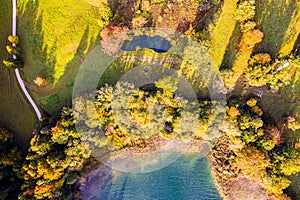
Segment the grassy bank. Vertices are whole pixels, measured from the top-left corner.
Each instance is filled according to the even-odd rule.
[[[57,113],[62,107],[70,102],[74,75],[79,67],[84,57],[89,50],[99,43],[100,38],[99,33],[104,24],[101,20],[103,16],[97,7],[94,7],[84,1],[78,0],[69,0],[65,1],[53,0],[38,0],[36,1],[28,0],[18,2],[19,10],[19,24],[18,28],[25,62],[24,71],[24,77],[34,95],[39,105],[45,110],[51,114]],[[39,87],[34,84],[34,79],[38,76],[45,78],[48,83],[45,87]]]
[[[9,55],[6,52],[5,47],[7,39],[6,40],[7,36],[11,34],[12,13],[11,2],[12,1],[0,0],[0,23],[2,28],[0,30],[0,36],[2,43],[0,43],[0,100],[0,127],[4,127],[15,133],[15,142],[24,150],[26,150],[29,144],[29,141],[32,135],[31,133],[35,127],[36,121],[36,117],[34,112],[27,100],[23,95],[22,90],[20,89],[14,73],[14,70],[6,68],[2,63],[2,60],[8,58]]]
[[[279,53],[283,55],[292,50],[294,42],[297,38],[299,31],[299,22],[298,18],[299,6],[296,0],[268,0],[270,1],[262,0],[256,0],[256,13],[255,20],[258,24],[258,28],[264,33],[264,38],[258,50],[260,52],[267,52],[274,56],[278,55]],[[294,25],[298,22],[298,27]]]
[[[211,56],[217,67],[220,67],[222,63],[223,58],[233,32],[235,28],[236,22],[235,17],[235,13],[237,5],[238,0],[224,0],[224,4],[223,4],[221,13],[215,25],[216,26],[211,26],[212,32],[212,39],[210,51]]]

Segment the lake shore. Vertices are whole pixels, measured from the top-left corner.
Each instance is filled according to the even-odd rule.
[[[221,137],[219,141],[215,144],[213,148],[209,149],[208,143],[201,140],[194,140],[189,143],[189,148],[186,148],[178,152],[182,156],[199,155],[199,158],[203,157],[207,158],[213,182],[220,195],[224,200],[241,199],[249,197],[259,200],[272,200],[272,199],[265,189],[256,181],[245,177],[243,175],[234,173],[226,163],[226,159],[227,155],[230,151],[230,145],[227,137]],[[121,173],[103,164],[98,163],[93,166],[89,165],[90,170],[85,170],[85,172],[81,173],[78,188],[84,190],[96,180],[101,180],[98,185],[106,186],[112,181],[112,177],[115,177],[121,174]],[[118,155],[115,159],[127,157],[138,152],[149,153],[159,146],[163,146],[168,140],[164,140],[160,138],[160,140],[155,140],[151,141],[152,146],[143,150],[131,147],[122,152],[115,153]],[[99,196],[104,191],[95,191]],[[93,160],[94,163],[99,161]],[[157,143],[157,146],[153,145]]]
[[[231,166],[227,159],[229,154],[231,150],[230,146],[231,146],[230,140],[226,135],[222,135],[212,150],[208,159],[210,167],[214,182],[221,196],[224,200],[243,199],[268,200],[275,200],[276,198],[269,194],[265,188],[256,180],[245,177],[242,173],[238,173],[234,171]]]
[[[203,141],[197,140],[192,142],[189,149],[184,151],[179,158],[169,165],[159,170],[153,171],[153,176],[157,176],[161,174],[171,178],[178,175],[178,181],[187,176],[184,174],[189,174],[190,179],[186,179],[192,183],[189,187],[185,187],[178,182],[176,182],[178,187],[188,191],[200,187],[198,194],[199,193],[204,192],[206,197],[215,197],[212,199],[221,199],[213,180],[211,174],[208,161],[202,153],[207,146]],[[77,193],[88,199],[96,199],[100,197],[106,197],[110,191],[115,192],[119,190],[123,190],[121,186],[120,188],[116,185],[122,185],[122,183],[116,181],[126,179],[125,176],[129,176],[128,188],[128,192],[132,185],[133,181],[140,181],[144,184],[143,180],[149,180],[150,185],[155,183],[150,181],[153,177],[147,173],[126,173],[115,170],[106,165],[99,163],[95,158],[90,164],[87,165],[85,172],[81,173],[79,181],[77,183]],[[130,174],[135,174],[134,177],[138,176],[143,179],[134,180]],[[152,194],[159,195],[160,192],[156,193],[152,189]],[[193,170],[196,170],[197,174],[191,175]],[[98,162],[93,167],[91,163],[96,163]],[[168,182],[169,179],[162,179]],[[148,195],[147,191],[144,195]],[[110,187],[117,187],[113,189]],[[177,168],[178,170],[172,171]],[[170,190],[172,190],[171,186]],[[186,167],[188,168],[181,168]]]

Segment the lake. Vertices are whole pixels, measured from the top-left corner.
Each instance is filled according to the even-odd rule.
[[[182,156],[172,164],[162,169],[148,173],[143,173],[139,174],[118,172],[118,175],[114,175],[115,173],[103,176],[103,174],[97,179],[96,177],[86,185],[85,189],[82,193],[85,198],[96,200],[219,200],[221,198],[214,184],[211,173],[208,161],[204,158],[199,159],[199,156]],[[104,180],[109,180],[106,184],[100,183],[99,179]]]

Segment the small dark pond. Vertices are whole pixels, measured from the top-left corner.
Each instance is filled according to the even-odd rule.
[[[156,52],[160,53],[167,52],[171,47],[170,41],[167,40],[162,37],[158,36],[150,37],[143,35],[141,36],[137,36],[132,39],[134,40],[126,40],[121,48],[122,50],[127,51],[133,51],[137,49],[137,47],[144,48],[146,48],[154,50]]]

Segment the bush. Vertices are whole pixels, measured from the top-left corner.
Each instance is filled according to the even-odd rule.
[[[253,0],[246,0],[239,4],[237,10],[236,9],[236,14],[235,19],[238,21],[242,22],[250,20],[254,18],[255,12],[255,1]]]
[[[13,144],[13,134],[5,129],[4,128],[0,128],[0,191],[1,191],[0,195],[0,199],[17,199],[16,194],[17,194],[20,187],[22,177],[21,174],[21,163],[23,158],[21,153]]]
[[[256,44],[261,42],[263,38],[263,32],[260,32],[262,31],[255,29],[257,30],[250,31],[244,34],[243,37],[243,41],[251,48],[253,48]]]
[[[254,30],[256,26],[256,23],[252,21],[248,21],[244,23],[239,24],[241,25],[240,26],[242,32],[245,33],[249,31]]]
[[[271,61],[271,59],[270,54],[266,53],[260,53],[256,54],[253,56],[252,57],[249,61],[249,65],[265,65],[270,63]]]
[[[231,161],[232,165],[235,169],[240,170],[243,174],[245,176],[249,178],[254,178],[258,180],[265,175],[266,175],[266,169],[270,162],[269,156],[266,154],[257,149],[256,147],[252,146],[247,146],[237,153],[237,157],[233,160]]]
[[[14,36],[10,35],[8,37],[8,41],[12,43],[18,44],[19,43],[19,39],[18,36]]]
[[[7,52],[12,55],[19,55],[20,53],[20,48],[8,45],[6,47]]]
[[[13,58],[7,60],[3,60],[3,63],[6,67],[11,68],[19,68],[23,67],[23,64],[21,60],[17,59],[11,59]]]
[[[281,176],[271,175],[265,175],[261,180],[261,184],[271,193],[277,195],[279,195],[283,194],[283,190],[287,188],[290,185],[291,181],[286,178]]]

